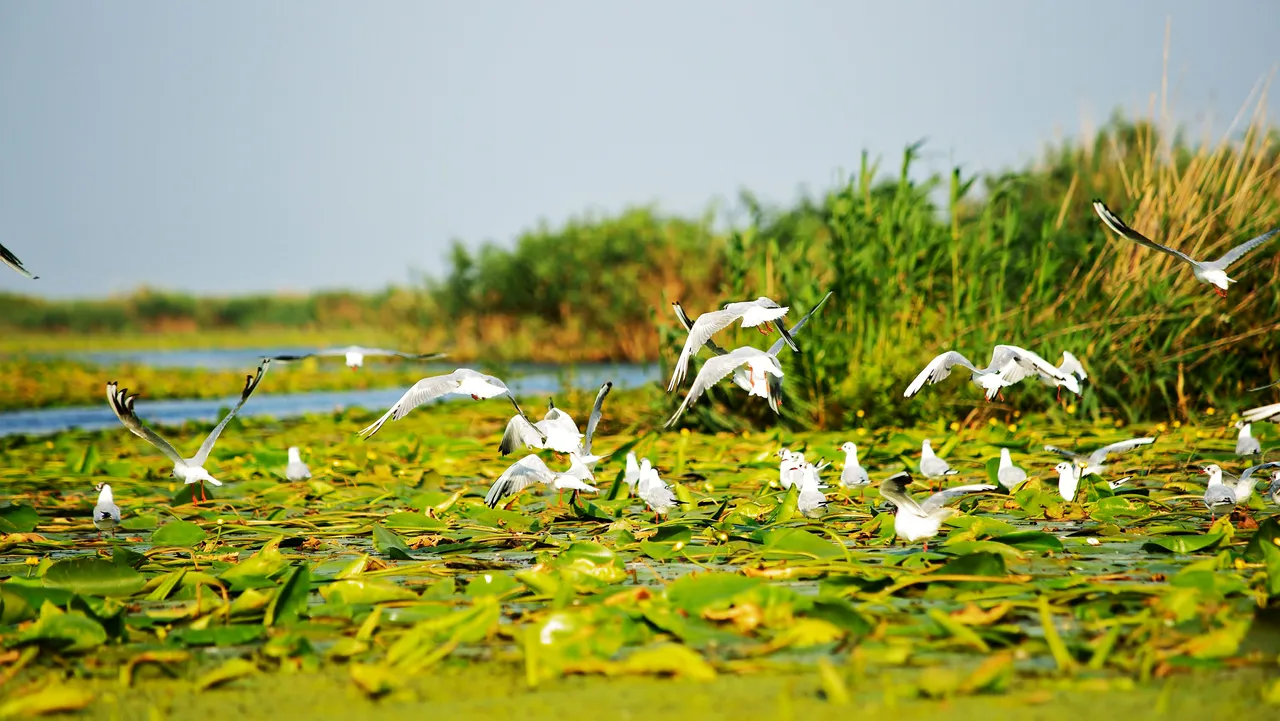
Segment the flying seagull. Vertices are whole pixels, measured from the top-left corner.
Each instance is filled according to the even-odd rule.
[[[564,472],[553,472],[538,455],[531,454],[524,457],[505,470],[495,481],[485,496],[485,503],[491,508],[496,507],[502,498],[515,494],[535,483],[550,485],[559,492],[566,490],[598,492],[598,488],[590,485],[586,482],[594,479],[594,475],[584,463],[589,460],[594,461],[599,458],[584,459],[575,453],[570,453],[570,468]]]
[[[731,326],[734,321],[741,321],[741,327],[759,327],[761,333],[768,334],[768,324],[783,318],[789,309],[764,296],[753,301],[733,302],[726,304],[723,309],[702,314],[690,327],[688,336],[674,368],[667,392],[672,392],[685,378],[690,360],[711,338],[714,334]],[[799,350],[789,333],[780,324],[774,323],[783,339],[795,352]],[[682,308],[677,315],[684,315]]]
[[[947,351],[935,357],[915,378],[904,392],[903,397],[912,397],[922,389],[925,384],[935,384],[949,377],[954,366],[959,365],[971,371],[971,381],[986,391],[986,398],[989,402],[1000,393],[1002,388],[1013,384],[1005,376],[1005,372],[1011,370],[1017,360],[1011,355],[1007,354],[1001,358],[1002,365],[996,365],[997,356],[993,353],[992,362],[987,368],[978,368],[962,354],[956,351]]]
[[[1280,226],[1236,246],[1214,261],[1197,261],[1184,253],[1155,242],[1130,227],[1110,210],[1101,200],[1095,199],[1092,207],[1106,225],[1118,234],[1129,240],[1170,255],[1190,265],[1195,278],[1200,282],[1212,285],[1218,295],[1225,298],[1229,285],[1238,281],[1227,276],[1226,271],[1228,267],[1241,259],[1244,255],[1280,233]]]
[[[366,348],[352,345],[345,348],[330,349],[299,355],[289,355],[273,356],[273,360],[288,362],[296,361],[311,357],[344,357],[346,365],[350,367],[353,371],[362,367],[365,357],[398,357],[421,361],[432,360],[446,357],[446,353],[440,352],[424,354],[414,354],[393,350],[374,348]]]
[[[766,376],[770,374],[781,378],[783,373],[776,356],[752,347],[742,347],[711,359],[702,366],[694,380],[684,400],[664,427],[671,427],[687,408],[712,386],[722,380],[744,364],[748,366],[748,376],[751,386],[749,395],[762,397],[769,401],[771,391]]]
[[[499,456],[505,456],[522,447],[550,449],[562,454],[575,451],[581,456],[590,456],[593,435],[602,415],[603,402],[613,387],[611,381],[603,384],[598,392],[588,419],[585,435],[578,431],[577,425],[567,413],[550,403],[548,412],[540,422],[532,423],[522,414],[518,413],[509,420],[499,445]]]
[[[1084,371],[1075,357],[1064,351],[1063,367],[1056,367],[1034,352],[1013,345],[996,345],[993,351],[989,368],[1002,368],[1002,377],[1010,384],[1016,383],[1031,375],[1036,375],[1044,384],[1060,389],[1064,387],[1077,395],[1081,394],[1077,371],[1084,376]]]
[[[1099,475],[1106,467],[1104,463],[1108,455],[1124,453],[1141,446],[1153,443],[1155,439],[1150,437],[1143,437],[1126,440],[1111,444],[1098,449],[1086,455],[1048,445],[1044,446],[1045,450],[1071,459],[1081,467],[1082,472],[1077,475],[1081,478],[1090,474]]]
[[[21,261],[15,255],[2,245],[0,245],[0,260],[21,274],[33,280],[38,278],[25,269]]]
[[[420,379],[379,419],[359,432],[360,437],[367,439],[376,433],[389,420],[399,420],[423,403],[451,394],[468,395],[475,401],[505,395],[511,402],[520,416],[524,415],[513,395],[500,379],[464,367],[448,374]]]
[[[928,550],[928,539],[937,535],[943,522],[958,511],[945,506],[948,502],[970,493],[994,490],[996,486],[984,484],[966,485],[947,489],[931,495],[921,503],[910,496],[907,489],[912,479],[909,472],[903,471],[883,480],[879,492],[896,507],[895,534],[909,544],[924,538],[924,551]]]
[[[1267,421],[1274,422],[1280,422],[1280,403],[1276,403],[1247,410],[1241,413],[1242,421],[1249,423],[1254,423]]]
[[[107,399],[112,409],[126,428],[154,446],[174,464],[172,475],[188,485],[199,483],[201,488],[201,499],[205,497],[205,481],[219,487],[221,482],[210,475],[204,466],[221,432],[255,391],[268,367],[271,359],[264,359],[254,376],[246,376],[246,382],[239,401],[208,435],[194,457],[183,459],[171,444],[142,423],[135,412],[134,405],[137,395],[129,395],[127,389],[118,389],[116,381],[111,381],[106,386]]]

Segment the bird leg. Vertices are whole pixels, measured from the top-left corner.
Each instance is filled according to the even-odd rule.
[[[1062,400],[1061,386],[1057,386],[1057,401],[1061,402]]]
[[[923,544],[923,553],[928,553],[928,542],[926,539]]]
[[[1224,290],[1215,286],[1214,287],[1214,292],[1219,296],[1223,298],[1227,298],[1227,292]]]
[[[471,394],[472,399],[477,401],[480,400],[481,400],[479,396],[475,394]]]
[[[557,507],[563,506],[562,494],[563,496],[563,489],[557,491]]]
[[[759,331],[762,335],[768,335],[770,332],[770,323],[766,322],[757,327]]]
[[[1001,402],[1005,402],[1005,400],[1003,397],[1002,390],[999,390],[997,394],[999,399]]]

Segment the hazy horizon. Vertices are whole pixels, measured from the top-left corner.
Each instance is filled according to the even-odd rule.
[[[523,229],[654,203],[664,213],[695,214],[746,189],[772,204],[791,202],[802,188],[820,192],[856,168],[864,148],[894,172],[905,145],[927,137],[921,173],[960,165],[969,173],[1019,167],[1038,157],[1046,144],[1102,125],[1117,109],[1132,117],[1145,115],[1161,88],[1166,18],[1172,18],[1168,92],[1175,119],[1197,137],[1208,124],[1220,133],[1280,59],[1268,32],[1280,25],[1280,3],[1250,0],[1220,6],[1191,2],[1082,3],[1069,6],[986,1],[960,6],[826,2],[659,2],[633,7],[569,0],[514,2],[502,5],[387,2],[356,7],[334,2],[196,5],[138,1],[93,5],[7,3],[0,11],[0,241],[42,279],[32,282],[4,268],[0,291],[56,298],[101,297],[147,287],[208,295],[377,289],[410,283],[415,270],[438,276],[450,242],[511,244]]]

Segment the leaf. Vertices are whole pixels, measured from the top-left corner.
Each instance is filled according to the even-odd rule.
[[[395,560],[412,560],[411,552],[400,536],[375,523],[372,533],[372,545],[377,552],[382,553]]]
[[[1148,552],[1188,554],[1207,549],[1219,543],[1225,535],[1221,533],[1211,533],[1209,534],[1181,535],[1152,538],[1143,544],[1142,550]]]
[[[776,507],[773,512],[768,518],[766,523],[770,525],[778,524],[786,522],[792,519],[798,513],[798,487],[793,484],[786,492],[782,500]]]
[[[177,547],[190,548],[208,538],[206,532],[194,523],[181,520],[174,520],[162,526],[152,534],[152,544],[161,547]]]
[[[281,573],[290,565],[278,548],[268,547],[254,553],[218,574],[218,578],[228,582],[237,590],[245,588],[260,588],[275,585],[270,579]]]
[[[699,654],[688,647],[678,644],[662,644],[637,650],[628,656],[621,664],[621,668],[629,673],[636,673],[670,675],[700,681],[710,681],[715,679],[716,675],[715,669]]]
[[[28,533],[34,531],[39,522],[39,517],[36,511],[30,506],[17,504],[0,507],[0,532],[9,533]]]
[[[845,680],[840,672],[835,667],[827,657],[820,657],[817,664],[823,693],[829,703],[840,706],[844,706],[850,704],[850,694]]]
[[[16,638],[21,642],[38,642],[61,652],[68,653],[88,651],[98,647],[107,641],[108,636],[101,624],[79,611],[63,611],[46,600],[41,607],[39,619]]]
[[[363,693],[372,698],[377,698],[400,687],[403,683],[403,675],[384,665],[353,663],[349,669],[350,678]]]
[[[345,579],[321,587],[320,594],[326,601],[347,605],[368,605],[392,601],[418,599],[417,594],[406,588],[392,583],[369,579]]]
[[[599,543],[591,541],[574,541],[556,556],[554,565],[563,571],[575,576],[583,576],[606,583],[616,583],[627,577],[625,567],[621,559],[610,549]]]
[[[1008,574],[1003,557],[994,553],[980,552],[958,557],[946,563],[937,571],[937,575],[954,575],[1004,577]]]
[[[43,579],[43,586],[62,589],[85,595],[125,597],[132,595],[142,588],[146,582],[145,577],[126,565],[119,565],[104,559],[86,557],[56,561],[50,566]]]
[[[1263,561],[1263,557],[1262,545],[1270,545],[1276,548],[1280,548],[1280,521],[1275,516],[1271,516],[1261,522],[1246,546],[1244,553],[1245,559],[1255,562]]]
[[[242,658],[234,658],[227,661],[217,668],[200,676],[195,683],[197,689],[203,691],[233,680],[257,673],[258,669],[254,663]]]
[[[765,548],[764,558],[790,558],[803,557],[821,560],[842,559],[845,555],[844,550],[828,539],[800,528],[780,528],[767,531],[763,534],[762,542]]]
[[[310,574],[306,563],[294,567],[267,607],[264,618],[264,626],[272,626],[282,621],[287,622],[295,621],[307,607],[310,590]]]
[[[419,513],[405,512],[397,512],[389,515],[383,519],[383,524],[388,528],[414,530],[445,530],[449,528],[449,523]]]
[[[1055,535],[1041,531],[1022,531],[1013,533],[1009,533],[993,537],[991,540],[1023,550],[1029,550],[1059,552],[1063,551],[1063,544]]]
[[[852,604],[843,599],[818,599],[806,613],[807,616],[824,620],[854,636],[864,636],[870,634],[873,629],[873,625],[853,608]]]
[[[94,701],[96,694],[92,691],[76,686],[55,682],[26,695],[10,699],[0,706],[0,718],[7,718],[13,716],[33,716],[61,712],[78,710],[84,708]]]
[[[466,590],[466,595],[470,597],[489,596],[502,597],[522,587],[521,583],[509,574],[500,574],[486,573],[477,577],[468,584]]]
[[[705,609],[727,607],[735,597],[761,585],[761,580],[737,574],[718,572],[681,576],[668,586],[666,592],[668,599],[673,605],[690,613],[700,615]]]
[[[222,647],[243,645],[255,641],[264,635],[264,627],[257,625],[241,624],[211,626],[204,628],[194,628],[188,627],[175,629],[170,636],[184,645],[191,646],[217,646]]]

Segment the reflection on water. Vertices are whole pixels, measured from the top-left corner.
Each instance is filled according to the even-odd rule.
[[[633,388],[660,379],[657,364],[586,364],[571,366],[512,364],[502,375],[516,396],[554,394],[566,386],[586,390],[597,388],[606,381],[613,381],[615,389]],[[394,404],[407,388],[276,394],[270,392],[271,373],[288,372],[273,369],[264,380],[262,387],[243,408],[240,415],[268,415],[279,418],[357,407],[382,411]],[[99,406],[42,409],[0,413],[0,435],[53,433],[74,428],[89,430],[110,427],[119,423],[105,401]],[[218,399],[161,400],[138,398],[135,410],[143,420],[151,424],[174,425],[191,420],[214,422],[237,401],[238,394]],[[210,365],[197,367],[240,367],[246,356],[241,352],[224,352],[240,354],[227,357],[228,366]],[[188,360],[206,356],[221,357],[224,351],[191,351]],[[424,375],[452,370],[424,369]],[[150,353],[139,355],[151,363]],[[334,364],[343,369],[340,361]],[[271,353],[285,353],[277,349]]]

